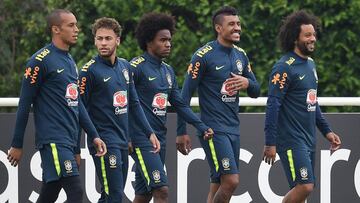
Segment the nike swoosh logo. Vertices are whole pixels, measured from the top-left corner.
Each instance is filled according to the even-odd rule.
[[[220,66],[216,66],[215,69],[218,70],[222,69],[224,66],[224,65]]]
[[[107,77],[109,78],[105,78],[103,79],[105,83],[106,82],[109,81],[111,78],[112,77]]]
[[[299,76],[299,79],[302,80],[304,79],[305,75],[301,76]]]
[[[148,77],[148,80],[151,81],[155,80],[157,78],[155,77]]]
[[[57,73],[60,73],[64,71],[64,69],[57,69]]]

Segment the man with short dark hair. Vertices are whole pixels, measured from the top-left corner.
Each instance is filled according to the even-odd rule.
[[[148,122],[140,105],[139,101],[129,69],[130,65],[126,60],[116,56],[117,47],[120,45],[121,27],[115,19],[103,17],[96,20],[92,30],[94,37],[95,45],[99,54],[85,64],[81,70],[80,77],[80,92],[81,98],[89,113],[89,115],[99,133],[100,138],[104,140],[108,149],[108,153],[103,157],[94,156],[95,150],[89,147],[90,153],[92,155],[96,168],[97,175],[102,187],[101,193],[101,197],[98,202],[105,202],[110,203],[121,202],[123,197],[123,192],[127,176],[128,168],[128,156],[129,152],[128,147],[129,138],[128,121],[128,115],[131,114],[137,118],[136,122],[138,123],[144,133],[144,139],[151,143],[153,151],[158,152],[160,149],[160,144]]]
[[[314,166],[315,162],[316,138],[316,125],[331,145],[331,150],[334,151],[340,147],[341,142],[339,136],[332,132],[327,122],[322,115],[317,99],[318,79],[315,63],[310,56],[314,51],[319,25],[318,19],[314,15],[302,10],[293,13],[286,17],[280,29],[278,37],[280,42],[281,47],[285,53],[278,62],[274,65],[269,78],[269,87],[266,111],[265,130],[265,143],[263,159],[269,164],[273,164],[278,153],[281,161],[291,189],[283,199],[283,203],[303,203],[313,190],[315,182]]]
[[[239,182],[239,173],[240,133],[238,116],[239,106],[238,91],[246,91],[250,97],[255,98],[259,96],[260,88],[252,71],[249,60],[244,50],[234,44],[240,41],[241,27],[236,8],[225,6],[216,11],[212,18],[213,26],[216,36],[216,40],[208,43],[196,51],[192,58],[188,68],[182,91],[182,97],[189,104],[194,91],[198,88],[199,103],[202,121],[214,130],[214,135],[212,139],[208,140],[199,139],[205,152],[210,169],[211,182],[207,202],[212,203],[229,202],[231,197]],[[190,139],[186,132],[186,127],[184,122],[178,118],[178,131],[177,144],[180,152],[187,154],[190,149]]]
[[[22,155],[22,149],[24,134],[31,106],[33,104],[36,133],[35,138],[36,146],[40,153],[42,162],[43,176],[43,183],[38,202],[55,202],[61,189],[65,190],[68,202],[82,202],[82,190],[78,168],[80,164],[80,128],[79,124],[84,128],[94,145],[97,152],[95,156],[103,156],[106,152],[106,147],[103,141],[99,137],[82,103],[78,98],[78,77],[77,68],[75,63],[69,52],[70,47],[76,43],[79,31],[76,18],[70,11],[59,9],[52,12],[47,18],[48,28],[51,34],[52,42],[34,54],[27,63],[23,79],[13,140],[8,155],[8,159],[15,167],[19,162]]]

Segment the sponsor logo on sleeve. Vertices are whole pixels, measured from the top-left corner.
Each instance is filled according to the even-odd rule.
[[[286,84],[287,78],[288,76],[286,72],[284,72],[283,74],[282,72],[282,76],[280,73],[277,73],[273,75],[273,79],[270,81],[274,84],[272,85],[279,85],[279,88],[282,89],[283,89],[285,84]]]

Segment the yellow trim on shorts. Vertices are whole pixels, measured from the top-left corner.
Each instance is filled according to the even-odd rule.
[[[215,167],[217,173],[219,169],[219,166],[218,159],[217,159],[215,147],[214,146],[213,139],[212,137],[209,141],[209,145],[211,154],[211,156],[212,157]]]
[[[104,157],[102,156],[100,157],[101,165],[101,169],[103,181],[104,189],[107,195],[108,193],[109,195],[109,190],[107,178],[105,164]]]
[[[143,157],[141,153],[141,152],[140,148],[135,148],[136,153],[139,161],[140,167],[141,165],[141,170],[142,170],[145,177],[148,185],[150,185],[150,180],[145,164]]]
[[[58,152],[56,146],[56,144],[54,143],[50,143],[51,148],[54,161],[55,168],[58,176],[60,176],[61,170],[60,164],[59,161]]]
[[[294,164],[292,151],[290,148],[288,151],[287,149],[287,153],[289,164],[292,177],[292,180],[295,181],[296,177],[295,169]]]

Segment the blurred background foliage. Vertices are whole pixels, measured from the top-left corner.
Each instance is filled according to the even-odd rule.
[[[252,64],[253,70],[261,86],[261,96],[267,96],[268,75],[273,65],[281,56],[276,37],[281,20],[287,15],[296,10],[305,9],[315,14],[321,19],[322,29],[317,44],[317,51],[313,57],[317,64],[319,80],[319,97],[360,97],[360,45],[359,41],[360,33],[360,0],[320,0],[316,1],[308,0],[276,0],[272,1],[262,0],[230,0],[226,1],[204,0],[81,0],[0,0],[0,97],[19,97],[21,78],[28,57],[50,41],[50,37],[46,35],[45,30],[46,25],[45,16],[55,8],[65,8],[71,10],[77,17],[81,31],[77,45],[70,50],[79,68],[96,54],[91,33],[91,26],[95,19],[103,16],[112,17],[118,20],[123,27],[122,43],[118,51],[119,56],[128,60],[142,53],[134,38],[134,30],[138,21],[143,14],[149,12],[163,12],[173,15],[177,22],[177,31],[173,37],[172,55],[165,61],[173,66],[177,74],[179,85],[182,85],[188,63],[194,51],[207,42],[214,39],[211,23],[211,17],[214,11],[224,5],[234,6],[238,9],[243,31],[239,46],[245,49]],[[323,107],[323,111],[332,112],[336,111],[343,112],[360,112],[359,107]],[[264,112],[264,107],[246,107],[241,110],[247,112]]]

